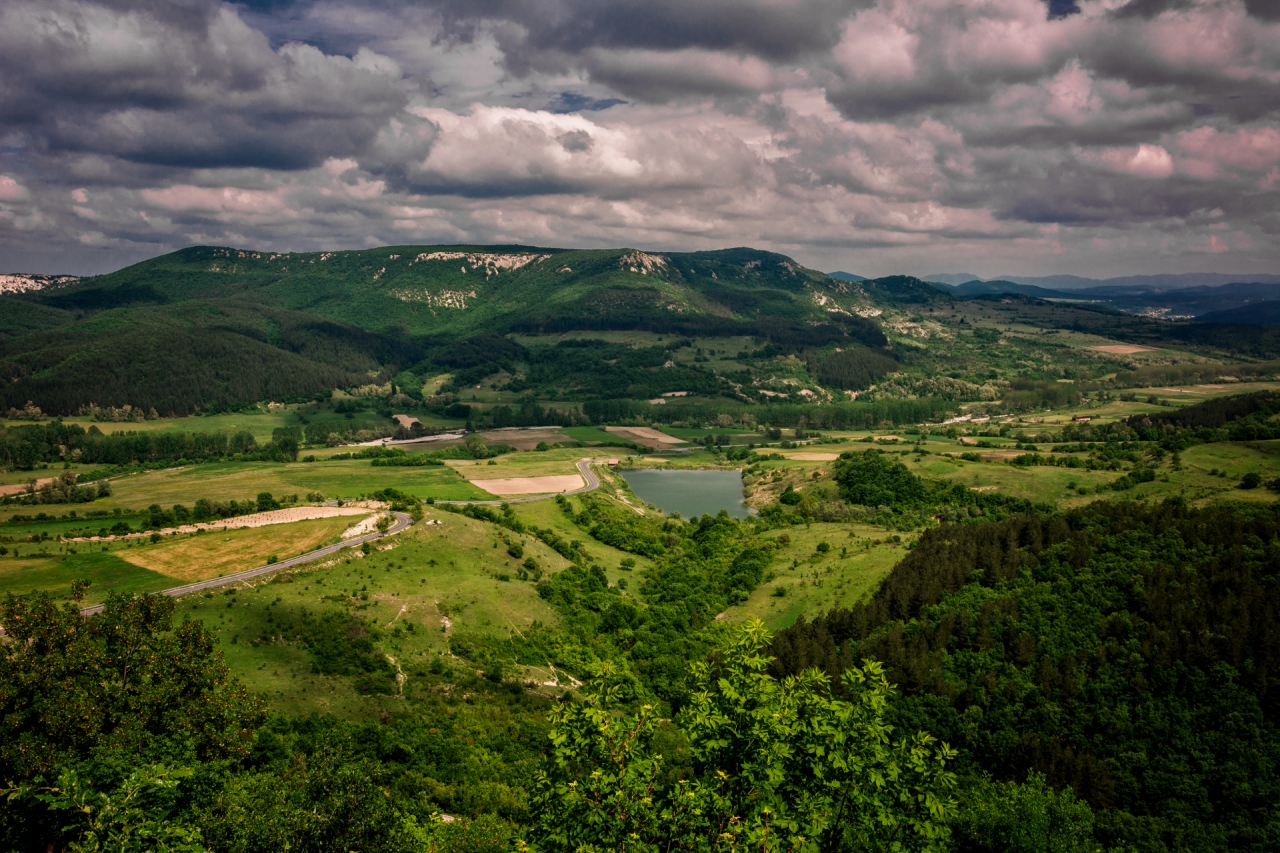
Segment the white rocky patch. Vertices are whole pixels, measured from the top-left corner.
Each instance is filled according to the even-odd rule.
[[[548,259],[551,255],[530,253],[520,254],[477,253],[451,252],[441,251],[418,254],[413,262],[465,260],[466,264],[462,268],[462,272],[467,272],[466,265],[470,265],[474,270],[484,269],[487,278],[504,270],[515,270],[532,263]]]
[[[639,251],[623,254],[619,259],[619,266],[625,270],[645,274],[666,270],[668,261],[664,256],[652,255]]]
[[[474,290],[467,291],[455,290],[430,291],[401,288],[390,291],[390,295],[404,302],[420,302],[435,308],[467,309],[467,299],[477,299],[478,293]]]
[[[77,281],[79,277],[73,276],[57,276],[34,274],[5,274],[0,276],[0,293],[16,293],[36,291]]]

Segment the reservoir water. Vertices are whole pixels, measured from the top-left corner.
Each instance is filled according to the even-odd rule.
[[[750,514],[743,498],[743,484],[741,473],[735,470],[640,470],[620,471],[634,493],[642,500],[655,506],[668,513],[677,512],[685,518],[708,514],[714,515],[724,510],[732,517],[745,520]]]

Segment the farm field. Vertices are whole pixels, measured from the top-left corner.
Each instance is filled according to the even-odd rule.
[[[170,432],[174,431],[203,432],[220,431],[230,433],[245,431],[250,432],[260,444],[270,441],[274,429],[290,426],[298,426],[299,422],[293,411],[297,406],[291,405],[257,412],[177,417],[164,417],[152,420],[121,422],[100,422],[87,418],[69,417],[61,418],[64,423],[77,425],[87,430],[94,426],[104,433],[123,432]],[[0,419],[0,426],[20,426],[32,422]]]
[[[8,546],[9,553],[0,557],[0,593],[24,594],[35,590],[47,592],[56,600],[68,599],[72,580],[82,579],[91,581],[86,600],[88,604],[101,602],[111,592],[146,593],[233,573],[266,564],[271,556],[285,559],[338,540],[342,532],[363,517],[349,516],[253,528],[164,536],[158,543],[140,539],[62,544],[47,542]],[[50,532],[51,524],[26,527]],[[14,535],[15,530],[0,526],[0,534]]]
[[[448,467],[373,467],[366,458],[305,463],[212,463],[130,475],[113,480],[114,495],[99,502],[105,510],[116,507],[138,509],[157,503],[167,507],[179,503],[189,505],[201,498],[212,500],[251,499],[262,491],[275,495],[319,493],[330,499],[339,498],[351,499],[390,487],[421,498],[461,500],[485,497]]]

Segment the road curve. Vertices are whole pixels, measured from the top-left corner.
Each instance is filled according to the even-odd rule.
[[[163,590],[151,594],[174,597],[211,589],[277,572],[331,555],[345,548],[356,547],[364,543],[402,532],[413,523],[409,515],[397,511],[395,523],[384,533],[375,532],[330,545],[295,557],[236,573]],[[581,488],[565,492],[536,495],[520,498],[470,501],[435,501],[436,504],[497,506],[546,500],[561,494],[566,495],[582,494],[597,489],[601,484],[599,479],[589,466],[606,460],[584,459],[576,462],[576,468],[582,476],[586,485]],[[81,609],[82,616],[91,616],[101,612],[105,606],[100,604]]]
[[[560,495],[572,495],[586,493],[599,488],[600,482],[594,472],[590,470],[590,465],[603,462],[606,460],[583,459],[576,463],[577,469],[584,479],[586,485],[582,488],[563,492],[542,494],[519,498],[484,500],[435,500],[434,504],[443,504],[459,506],[467,505],[500,506],[504,504],[515,504],[539,501],[550,499]]]
[[[339,551],[401,532],[412,525],[412,518],[406,513],[396,512],[394,524],[384,533],[374,532],[333,544],[284,560],[232,574],[167,589],[151,594],[174,597],[215,588],[229,584],[274,573],[331,555]],[[80,609],[83,616],[95,615],[105,609],[103,604]]]

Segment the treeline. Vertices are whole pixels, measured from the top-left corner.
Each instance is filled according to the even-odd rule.
[[[728,424],[749,422],[755,424],[789,428],[800,427],[819,429],[865,429],[932,422],[945,417],[955,406],[949,401],[933,398],[906,400],[858,401],[820,405],[808,404],[770,404],[747,406],[728,404],[670,402],[662,406],[653,406],[645,402],[626,400],[589,401],[583,404],[583,414],[593,423],[645,422],[715,424],[726,418]]]
[[[1176,452],[1196,444],[1223,441],[1253,441],[1280,438],[1280,424],[1273,419],[1280,410],[1280,392],[1263,391],[1250,394],[1212,399],[1194,405],[1162,412],[1134,415],[1122,421],[1104,424],[1081,423],[1064,425],[1061,435],[1063,441],[1108,443],[1140,441],[1157,442],[1166,450]]]
[[[246,431],[231,433],[221,431],[199,432],[147,432],[127,431],[104,433],[94,424],[86,430],[79,425],[55,421],[44,425],[28,425],[0,428],[0,465],[9,469],[29,470],[42,463],[65,462],[118,466],[186,460],[191,461],[207,461],[239,454],[240,458],[276,461],[295,461],[298,453],[298,437],[295,431],[279,430],[271,443],[260,447],[252,434]]]
[[[690,347],[692,342],[681,339],[664,346],[634,347],[601,340],[584,339],[561,341],[554,346],[530,348],[525,360],[523,378],[512,379],[507,388],[514,391],[562,389],[593,397],[649,399],[671,390],[685,390],[701,396],[717,396],[734,390],[725,380],[697,367],[672,363],[679,350]]]
[[[865,658],[883,661],[908,698],[899,711],[901,724],[925,727],[960,748],[966,770],[1019,781],[1031,773],[1043,774],[1053,788],[1069,787],[1095,807],[1099,845],[1141,851],[1274,850],[1280,839],[1280,634],[1271,629],[1280,615],[1280,591],[1274,580],[1280,561],[1280,511],[1276,507],[1220,506],[1196,511],[1173,499],[1162,504],[1100,503],[1059,516],[1032,513],[998,523],[939,527],[926,532],[868,602],[799,622],[775,637],[773,671],[781,677],[815,665],[833,674]]]
[[[55,478],[50,478],[37,486],[34,481],[29,484],[29,491],[0,498],[0,505],[47,505],[71,503],[86,503],[112,495],[112,490],[109,480],[103,479],[97,482],[79,483],[77,474],[65,470],[61,475]]]
[[[816,486],[798,491],[788,486],[777,503],[764,508],[760,517],[771,523],[782,525],[820,521],[860,521],[902,530],[928,527],[937,519],[952,521],[971,519],[1006,519],[1012,514],[1029,511],[1033,504],[1023,499],[997,493],[972,491],[961,484],[921,478],[899,461],[878,449],[844,452],[832,465],[831,478],[837,488],[833,495]]]
[[[1227,365],[1209,362],[1180,363],[1164,365],[1144,365],[1132,370],[1119,371],[1114,379],[1108,384],[1118,388],[1127,388],[1157,385],[1161,386],[1217,382],[1228,375],[1234,379],[1256,379],[1280,375],[1280,361],[1269,361],[1260,363]]]
[[[1231,423],[1253,416],[1260,416],[1265,419],[1280,412],[1280,391],[1261,391],[1255,393],[1211,399],[1197,404],[1170,411],[1130,416],[1127,420],[1128,425],[1137,430],[1153,427],[1159,428],[1166,425],[1186,429],[1219,429]]]
[[[576,426],[591,423],[577,407],[560,409],[548,406],[544,408],[532,400],[525,399],[516,407],[505,405],[488,408],[468,407],[467,421],[469,429],[492,429],[512,427],[549,426]]]
[[[764,317],[743,321],[713,316],[685,317],[670,311],[660,310],[650,305],[659,294],[653,290],[652,297],[636,306],[639,312],[621,312],[611,315],[589,310],[523,319],[512,324],[511,331],[528,334],[556,334],[573,331],[645,331],[658,334],[688,337],[757,337],[794,352],[856,342],[871,347],[885,347],[889,341],[873,321],[854,315],[832,315],[833,323],[811,324],[803,321],[772,317]],[[618,288],[617,299],[634,300],[637,290]]]

